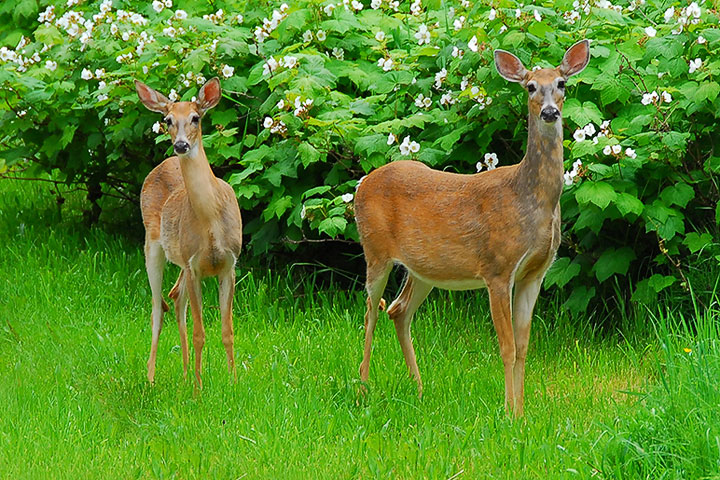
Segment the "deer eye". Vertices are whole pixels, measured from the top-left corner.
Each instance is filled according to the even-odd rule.
[[[532,83],[527,85],[527,89],[530,94],[534,93],[536,91],[536,87],[534,83],[533,85]]]
[[[566,84],[567,83],[563,80],[559,80],[557,85],[559,89],[564,89]]]
[[[166,117],[164,120],[165,124],[169,127],[172,126],[172,119],[170,117]]]
[[[197,125],[199,122],[200,117],[196,115],[195,115],[191,117],[191,122],[195,125]]]

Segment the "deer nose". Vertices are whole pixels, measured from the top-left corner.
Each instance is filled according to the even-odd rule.
[[[184,154],[188,151],[190,146],[187,142],[183,141],[178,141],[174,143],[174,149],[175,153],[180,154]]]
[[[543,108],[541,112],[541,117],[544,121],[549,122],[553,122],[558,119],[560,115],[560,111],[556,108],[551,106],[546,106],[548,107]]]

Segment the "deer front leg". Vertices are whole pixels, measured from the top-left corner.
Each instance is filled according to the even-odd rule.
[[[542,282],[542,277],[538,279],[525,279],[520,282],[516,283],[513,304],[513,314],[514,318],[513,325],[516,353],[514,371],[515,407],[515,412],[516,416],[522,416],[524,412],[524,387],[525,363],[528,346],[531,327],[532,314],[535,303],[539,293]]]
[[[198,389],[202,389],[202,380],[201,375],[202,369],[201,365],[202,359],[202,351],[205,341],[205,333],[202,316],[202,304],[201,281],[198,275],[191,268],[187,268],[185,280],[190,302],[193,319],[193,342],[195,353],[195,375]]]
[[[369,377],[369,367],[372,350],[372,341],[374,332],[378,317],[382,294],[385,288],[390,271],[392,267],[392,263],[371,262],[365,255],[368,262],[366,281],[366,288],[368,293],[367,304],[367,308],[365,316],[365,337],[363,358],[359,370],[361,381],[365,384]]]
[[[166,310],[166,305],[162,297],[162,286],[164,265],[166,260],[164,252],[159,242],[154,242],[146,241],[145,249],[146,265],[146,269],[152,293],[152,331],[151,350],[147,365],[147,373],[148,379],[151,384],[154,382],[156,363],[156,359],[159,337],[162,328],[164,311]]]
[[[222,334],[222,341],[226,351],[228,369],[234,380],[237,380],[234,357],[233,345],[234,341],[234,333],[232,312],[235,281],[235,268],[233,262],[232,266],[225,272],[219,274],[219,301],[221,312]]]
[[[502,284],[498,282],[494,284],[488,284],[492,319],[498,337],[500,352],[504,367],[505,379],[505,409],[508,414],[512,411],[517,417],[517,413],[514,408],[514,385],[513,372],[516,359],[516,351],[511,316],[511,295],[509,282]]]

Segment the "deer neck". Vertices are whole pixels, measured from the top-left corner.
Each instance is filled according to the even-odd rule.
[[[561,118],[550,125],[534,115],[530,115],[528,123],[528,135],[527,150],[525,156],[518,167],[515,179],[515,186],[522,195],[535,203],[540,208],[554,209],[558,202],[562,189],[562,181],[564,170],[563,162],[562,127]]]
[[[190,205],[198,220],[204,224],[210,224],[219,214],[219,201],[217,193],[217,179],[213,173],[205,155],[201,140],[196,146],[180,157],[180,164],[186,191]]]

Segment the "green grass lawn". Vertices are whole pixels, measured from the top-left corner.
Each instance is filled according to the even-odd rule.
[[[207,338],[204,356],[204,390],[196,394],[191,376],[184,380],[175,316],[168,314],[159,345],[156,384],[150,387],[145,376],[150,343],[150,296],[140,245],[97,228],[86,229],[72,213],[59,220],[51,199],[40,186],[0,180],[0,382],[0,478],[557,478],[720,478],[720,352],[716,307],[687,323],[679,314],[642,314],[632,321],[643,326],[622,332],[598,334],[589,319],[570,319],[546,300],[536,313],[527,367],[525,419],[513,421],[504,415],[502,366],[484,292],[433,292],[416,316],[413,333],[425,390],[421,401],[407,373],[391,322],[382,314],[376,331],[368,397],[358,399],[358,367],[362,356],[364,295],[361,289],[319,289],[311,277],[300,281],[289,272],[257,272],[239,265],[235,302],[235,352],[239,378],[234,384],[227,372],[220,330],[216,280],[207,280],[204,289]],[[165,281],[166,294],[178,271],[168,266]]]

